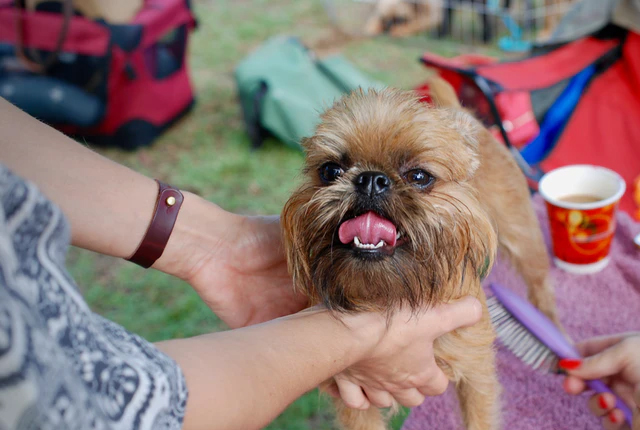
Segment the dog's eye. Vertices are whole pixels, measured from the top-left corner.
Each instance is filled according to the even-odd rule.
[[[404,175],[405,180],[410,184],[420,189],[424,189],[432,185],[435,180],[435,178],[427,172],[421,169],[412,169]]]
[[[334,181],[344,173],[343,168],[339,165],[333,162],[329,162],[322,165],[319,170],[319,175],[321,180],[326,183],[329,183]]]

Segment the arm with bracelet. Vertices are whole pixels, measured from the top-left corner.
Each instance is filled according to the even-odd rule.
[[[15,173],[35,183],[41,191],[61,208],[71,224],[73,245],[103,254],[132,260],[144,267],[152,267],[189,282],[215,314],[232,328],[258,323],[295,312],[303,308],[306,301],[303,297],[294,295],[283,252],[275,252],[280,245],[280,225],[277,217],[245,217],[230,213],[192,193],[183,191],[156,181],[102,156],[20,111],[0,97],[0,160]]]

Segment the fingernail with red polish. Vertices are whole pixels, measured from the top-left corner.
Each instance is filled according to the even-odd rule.
[[[601,408],[601,409],[606,410],[610,409],[609,408],[604,395],[600,395],[598,398],[598,403]]]
[[[558,367],[565,370],[574,370],[578,368],[582,364],[581,360],[577,359],[561,359],[558,363]]]
[[[615,412],[612,412],[608,414],[608,417],[611,422],[614,423],[614,424],[619,422],[618,417],[613,413]]]

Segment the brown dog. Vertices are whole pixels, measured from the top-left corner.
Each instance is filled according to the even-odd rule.
[[[491,268],[498,244],[528,284],[530,300],[555,320],[555,305],[553,293],[547,280],[548,258],[537,220],[530,204],[526,182],[508,151],[468,113],[460,108],[455,92],[445,81],[438,78],[431,81],[435,106],[430,106],[419,101],[413,93],[394,90],[356,92],[337,102],[325,112],[314,136],[304,142],[307,157],[304,184],[291,196],[284,209],[282,219],[287,255],[295,286],[307,293],[313,303],[322,303],[334,311],[391,310],[402,302],[416,308],[457,299],[464,295],[473,295],[485,302],[480,280]],[[494,368],[493,331],[485,305],[484,316],[479,324],[450,333],[438,339],[435,345],[437,362],[456,386],[464,421],[468,429],[488,430],[499,428],[499,385]],[[349,409],[337,401],[338,421],[346,430],[379,430],[386,428],[385,418],[377,408],[361,411]]]
[[[372,13],[367,20],[364,27],[364,34],[367,36],[375,36],[387,32],[394,37],[403,37],[430,30],[438,26],[442,20],[443,4],[443,0],[420,0],[416,1],[398,0],[378,0]]]

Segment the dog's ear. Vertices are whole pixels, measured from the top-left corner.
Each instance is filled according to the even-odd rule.
[[[460,109],[461,105],[459,99],[453,87],[444,79],[437,75],[432,75],[427,81],[429,89],[429,94],[435,107],[444,108],[452,108],[456,107]]]
[[[315,133],[314,135],[307,137],[301,138],[300,144],[302,148],[305,155],[305,160],[307,164],[312,164],[318,161],[318,159],[321,155],[318,150],[320,139]]]
[[[450,167],[457,166],[455,177],[468,180],[473,176],[480,165],[480,161],[479,146],[483,139],[483,136],[486,131],[481,123],[465,110],[458,108],[436,108],[432,110],[432,114],[438,122],[441,135],[446,137],[447,140],[446,149],[452,162]]]
[[[309,137],[303,137],[300,142],[300,144],[304,151],[309,151],[310,149],[313,145],[313,136]]]
[[[435,73],[427,81],[428,86],[433,105],[436,109],[443,112],[455,130],[459,132],[467,145],[476,150],[481,133],[484,128],[474,116],[463,108],[460,102],[457,94],[451,84]]]
[[[301,139],[300,144],[305,154],[305,161],[307,165],[314,165],[322,160],[325,152],[319,150],[321,139],[317,134],[313,134],[315,135],[309,137],[305,137]]]
[[[484,131],[483,125],[470,113],[460,108],[448,108],[446,109],[442,109],[443,112],[450,120],[449,124],[460,134],[464,143],[477,154],[479,142]]]

